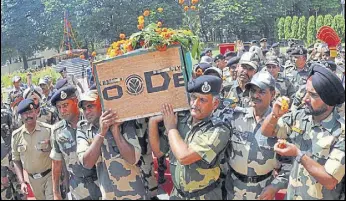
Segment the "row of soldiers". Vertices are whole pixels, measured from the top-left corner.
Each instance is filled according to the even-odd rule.
[[[169,157],[171,171],[174,188],[170,195],[172,199],[273,199],[279,190],[288,188],[287,199],[341,199],[345,169],[344,138],[345,132],[344,122],[340,115],[345,100],[343,83],[333,70],[332,63],[322,59],[307,64],[307,50],[301,47],[294,47],[289,54],[293,67],[281,69],[279,57],[273,53],[264,58],[261,48],[255,46],[248,52],[242,52],[227,61],[223,55],[218,55],[211,64],[207,58],[194,67],[194,79],[187,84],[191,110],[175,114],[170,104],[162,104],[162,115],[154,117],[121,123],[117,121],[116,111],[102,111],[100,99],[96,89],[92,88],[88,92],[78,95],[73,84],[59,85],[50,99],[50,105],[57,110],[58,117],[62,120],[52,125],[37,121],[41,108],[32,95],[20,101],[16,110],[25,124],[11,133],[11,158],[22,191],[27,192],[27,184],[23,177],[23,168],[28,173],[30,184],[37,199],[62,199],[60,185],[68,186],[73,199],[146,199],[155,198],[158,182],[153,178],[152,161],[152,152],[159,158]],[[302,96],[294,108],[297,90]],[[290,111],[283,106],[293,104]],[[286,139],[288,143],[282,143],[277,139]],[[4,155],[4,159],[8,159],[8,155]],[[210,58],[210,51],[206,51]]]

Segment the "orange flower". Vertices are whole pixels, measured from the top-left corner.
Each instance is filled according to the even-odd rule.
[[[183,10],[187,12],[189,10],[189,6],[185,6],[184,8],[185,9]]]
[[[180,5],[184,4],[184,0],[179,0],[179,4],[182,4]]]
[[[175,45],[179,45],[181,43],[177,41],[175,41],[170,44]]]
[[[137,24],[137,28],[140,30],[143,30],[144,29],[144,25],[143,24],[139,24],[138,26]]]
[[[143,14],[146,18],[147,17],[150,15],[150,11],[149,10],[145,10]]]
[[[140,41],[140,45],[142,48],[145,44],[145,41],[143,40]]]
[[[200,1],[198,0],[192,0],[192,4],[194,4],[194,5],[198,3]]]
[[[124,34],[120,34],[119,38],[120,36],[120,39],[124,40],[126,37],[126,35]]]
[[[157,45],[156,48],[158,51],[166,51],[167,49],[167,45]]]
[[[160,34],[162,31],[162,29],[161,28],[157,28],[155,31]]]
[[[162,25],[162,22],[159,21],[157,24],[158,27],[162,27],[163,23]]]
[[[94,50],[92,53],[92,57],[95,57],[97,54]]]
[[[162,28],[162,32],[167,32],[169,30],[166,28]]]
[[[196,10],[196,6],[191,6],[191,10]]]
[[[162,13],[164,9],[163,8],[159,8],[157,9],[159,13]]]
[[[83,59],[84,61],[85,57],[84,55],[80,55],[80,59]]]

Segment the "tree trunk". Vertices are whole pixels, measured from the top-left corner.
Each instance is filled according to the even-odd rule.
[[[28,63],[26,54],[23,52],[22,51],[21,55],[23,59],[24,69],[25,70],[29,69],[28,68]]]

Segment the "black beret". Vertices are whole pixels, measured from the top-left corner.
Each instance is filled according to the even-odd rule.
[[[237,52],[229,52],[231,51],[225,53],[225,55],[226,59],[228,57],[236,57],[237,56]]]
[[[275,43],[270,47],[272,48],[276,48],[280,46],[280,43],[278,42],[276,43]]]
[[[219,78],[219,77],[211,75],[203,75],[193,80],[188,83],[188,91],[189,93],[193,93],[210,94],[217,95],[220,93],[222,84],[222,79]]]
[[[307,55],[307,49],[300,47],[295,48],[293,51],[292,49],[291,55],[294,56],[300,56]]]
[[[336,71],[337,67],[337,64],[335,62],[331,61],[323,61],[322,64],[325,65],[326,68],[328,68],[333,71]]]
[[[206,48],[204,52],[206,53],[211,52],[212,52],[212,49],[210,48]]]
[[[60,69],[59,72],[59,73],[63,73],[61,72],[66,71],[66,67],[64,67]]]
[[[68,99],[76,95],[75,93],[76,89],[74,86],[68,86],[61,88],[55,92],[51,99],[51,103],[54,107],[58,101],[63,101]]]
[[[315,62],[312,66],[312,70],[309,77],[312,77],[312,85],[323,101],[325,103],[330,106],[334,106],[345,103],[345,91],[343,85],[341,81],[336,75],[336,74],[326,68],[321,64]]]
[[[18,114],[21,114],[25,112],[30,110],[38,108],[37,107],[36,105],[35,107],[34,101],[31,99],[25,99],[21,101],[18,106],[18,111],[17,109]]]
[[[55,88],[59,90],[61,88],[65,86],[68,82],[69,81],[65,78],[63,79],[59,79],[61,80],[57,81]]]
[[[221,54],[217,55],[214,59],[214,62],[218,61],[216,60],[221,60],[225,59],[225,56]]]
[[[235,64],[238,64],[240,60],[240,57],[234,57],[228,61],[227,66],[228,67],[230,67]]]
[[[259,41],[262,42],[267,42],[267,38],[263,38]]]
[[[201,68],[203,72],[209,68],[212,67],[212,64],[208,63],[199,63],[196,68],[196,70],[199,68]]]

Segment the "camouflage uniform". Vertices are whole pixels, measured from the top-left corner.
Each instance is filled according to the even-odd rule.
[[[324,187],[305,169],[303,165],[295,161],[290,175],[287,196],[287,200],[295,200],[299,199],[308,200],[317,199],[334,200],[338,200],[344,190],[341,182],[345,173],[345,127],[344,120],[339,116],[335,110],[324,120],[321,123],[315,124],[311,115],[306,115],[303,109],[284,115],[278,122],[276,133],[279,138],[288,138],[302,151],[307,152],[310,157],[324,167],[325,171],[336,179],[337,179],[339,183],[334,190],[329,190]]]
[[[4,142],[2,135],[1,138],[1,182],[2,180],[2,179],[7,177],[7,179],[10,171],[11,171],[9,168],[9,157],[10,148],[6,146],[5,141]],[[2,182],[1,185],[1,200],[11,200],[14,198],[14,194],[13,189],[11,185],[10,181],[7,182],[9,182],[8,186],[5,186]]]
[[[286,77],[294,86],[296,91],[297,90],[298,90],[301,85],[305,85],[307,81],[307,79],[310,73],[310,69],[307,67],[306,66],[303,70],[299,71],[296,68],[292,67],[290,68],[285,68],[284,72],[284,76],[282,77]]]
[[[42,102],[40,105],[40,112],[37,120],[51,125],[55,124],[58,120],[59,119],[57,111],[55,110],[53,106],[49,106],[49,103],[47,102]]]
[[[294,95],[296,91],[292,83],[286,78],[284,78],[279,72],[279,75],[277,79],[276,80],[276,96],[277,98],[283,96],[285,96],[291,99],[292,101],[293,95]]]
[[[153,167],[154,167],[152,152],[148,139],[148,123],[149,119],[147,118],[145,119],[140,119],[136,120],[136,132],[142,152],[141,155],[140,163],[140,167],[146,189],[148,192],[148,197],[151,198],[157,196],[158,184],[157,180],[155,176]]]
[[[9,92],[7,104],[8,102],[10,105],[17,99],[23,98],[23,94],[25,89],[21,87],[18,89],[14,88]],[[13,128],[14,129],[16,129],[23,125],[22,121],[20,119],[19,115],[17,113],[17,109],[19,102],[11,108],[14,115],[12,116]]]
[[[224,97],[228,99],[230,99],[236,102],[236,105],[240,107],[244,107],[244,108],[249,106],[250,104],[250,100],[249,91],[247,90],[244,91],[240,88],[237,80],[235,80],[230,88],[229,92],[227,94],[226,90],[224,93],[225,95]]]
[[[268,138],[263,136],[260,129],[264,119],[271,113],[271,107],[266,111],[261,121],[257,122],[254,116],[254,112],[252,107],[235,110],[232,121],[233,134],[231,140],[231,144],[227,150],[228,161],[230,170],[227,175],[226,182],[226,187],[228,194],[226,199],[234,200],[251,200],[258,199],[265,187],[271,185],[279,189],[284,189],[287,187],[290,168],[290,161],[278,156],[274,151],[274,145],[277,141],[277,138]],[[258,181],[246,180],[250,177],[255,178],[264,177]],[[274,178],[273,171],[276,170],[280,170],[279,175]]]
[[[59,161],[63,160],[70,175],[69,180],[69,186],[71,194],[73,199],[80,200],[90,199],[95,200],[99,200],[101,197],[101,193],[98,186],[96,168],[90,169],[85,169],[78,159],[77,152],[76,129],[71,127],[66,120],[62,120],[54,125],[51,137],[52,146],[52,150],[49,156],[54,160]]]
[[[181,136],[191,149],[198,153],[203,159],[190,165],[182,165],[178,162],[170,148],[167,135],[160,135],[160,149],[162,153],[169,153],[170,165],[170,171],[172,175],[172,179],[174,184],[174,188],[171,194],[171,199],[187,200],[188,199],[197,200],[222,199],[221,184],[220,173],[221,175],[220,161],[224,151],[228,144],[231,133],[229,128],[220,120],[217,118],[208,118],[194,125],[191,124],[192,120],[191,116],[183,113],[178,113],[178,129]]]
[[[18,199],[24,199],[26,196],[21,192],[17,177],[14,171],[14,168],[11,155],[11,150],[10,152],[11,147],[12,127],[12,114],[10,110],[2,104],[1,109],[1,136],[4,141],[4,145],[3,143],[2,146],[4,149],[8,149],[9,153],[8,154],[9,160],[9,164],[6,173],[8,178],[10,182],[11,188],[11,190],[15,189],[14,194],[15,198]]]
[[[10,148],[11,143],[12,125],[12,115],[11,111],[7,108],[6,109],[5,105],[1,105],[1,136],[6,144],[3,145],[9,148]]]
[[[96,169],[102,195],[102,199],[146,199],[147,192],[146,192],[144,184],[141,177],[140,168],[135,165],[130,164],[122,158],[114,138],[111,132],[108,132],[105,137],[101,149],[101,154],[96,164]],[[90,123],[84,121],[79,124],[77,131],[77,153],[80,161],[83,162],[83,154],[89,149],[94,137],[98,132],[99,129]],[[137,163],[140,159],[141,153],[141,148],[136,134],[135,123],[131,121],[122,124],[120,130],[124,137],[135,149],[135,155]]]

